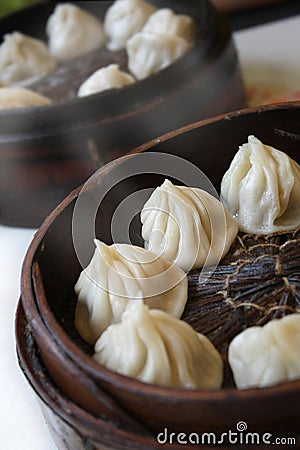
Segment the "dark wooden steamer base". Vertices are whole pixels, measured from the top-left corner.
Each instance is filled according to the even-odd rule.
[[[212,5],[206,0],[152,0],[158,6],[170,7],[178,12],[192,15],[198,24],[199,32],[196,45],[179,60],[163,71],[122,90],[111,90],[80,99],[66,93],[71,86],[74,94],[82,81],[96,69],[95,65],[84,71],[74,80],[74,71],[69,71],[64,83],[65,91],[59,85],[58,90],[48,89],[46,81],[35,84],[34,88],[39,86],[41,92],[57,101],[61,94],[61,101],[46,107],[0,111],[0,223],[21,226],[38,227],[47,214],[67,195],[102,165],[150,139],[191,122],[245,106],[244,90],[237,57],[228,21],[213,9]],[[54,7],[53,3],[42,2],[0,21],[0,35],[17,30],[45,40],[45,24]],[[75,2],[102,18],[111,1]],[[108,52],[103,49],[98,66],[107,65]],[[124,55],[111,54],[112,60],[124,62]]]
[[[70,303],[74,297],[73,288],[81,269],[74,251],[71,228],[73,211],[80,187],[63,201],[59,206],[45,221],[33,240],[25,259],[22,274],[21,299],[29,329],[33,336],[47,370],[60,390],[62,397],[71,399],[75,404],[69,403],[69,417],[73,418],[74,409],[80,407],[98,417],[105,417],[135,433],[149,436],[149,430],[158,433],[166,426],[170,430],[203,432],[212,431],[220,433],[233,429],[241,419],[248,424],[248,431],[269,432],[276,436],[284,435],[295,436],[299,433],[300,407],[300,380],[261,389],[238,390],[231,388],[214,391],[168,389],[145,384],[119,375],[99,366],[82,349],[75,337],[74,328],[67,319]],[[136,152],[154,151],[180,155],[197,165],[207,174],[218,189],[222,177],[239,145],[246,142],[248,134],[254,134],[264,142],[287,152],[291,157],[300,163],[300,102],[240,111],[193,124],[173,132],[140,147]],[[115,206],[130,193],[140,188],[151,187],[162,182],[163,177],[144,174],[118,186],[110,192],[98,211],[95,228],[97,237],[107,242],[111,239],[108,226]],[[47,394],[41,386],[40,374],[33,369],[30,359],[22,368],[44,401]],[[121,164],[117,161],[97,173],[100,184],[132,156],[128,156]],[[22,353],[27,344],[19,339],[18,351]],[[51,403],[53,417],[62,415]],[[23,336],[19,321],[16,334]],[[56,433],[60,433],[59,420],[56,424]],[[90,422],[91,429],[95,430],[95,422]],[[70,427],[78,427],[73,421]]]
[[[18,306],[16,317],[16,335],[19,364],[27,380],[35,391],[42,411],[53,439],[59,450],[124,450],[137,449],[150,450],[162,448],[162,444],[157,443],[156,436],[141,431],[137,432],[125,427],[107,418],[96,417],[84,410],[64,396],[50,378],[40,357],[39,350],[33,337],[31,328],[27,322],[21,302]],[[170,450],[176,448],[174,444],[164,443],[163,448]],[[250,448],[268,449],[270,445],[254,445]],[[187,450],[195,449],[195,445],[183,445]],[[246,448],[243,446],[235,445],[234,448]],[[226,448],[224,445],[219,448]]]

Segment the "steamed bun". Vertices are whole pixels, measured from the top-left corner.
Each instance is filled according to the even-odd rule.
[[[249,136],[248,143],[242,145],[233,159],[229,168],[222,179],[221,188],[221,199],[237,222],[241,231],[257,234],[268,234],[281,231],[293,230],[300,225],[300,166],[284,153],[270,146],[264,144],[254,136]]]
[[[132,74],[139,80],[143,79],[167,67],[187,52],[191,45],[184,39],[178,36],[170,34],[160,34],[145,32],[137,33],[127,41],[126,47],[128,58],[128,66]]]
[[[90,95],[94,93],[104,91],[110,89],[118,89],[135,82],[134,78],[130,75],[120,70],[118,64],[109,64],[111,65],[101,68],[92,74],[80,87],[78,92],[78,96],[81,97]]]
[[[132,377],[144,382],[169,387],[196,389],[217,389],[221,387],[223,376],[223,365],[221,356],[210,341],[203,335],[195,332],[191,326],[184,322],[171,316],[162,310],[151,309],[140,300],[132,300],[128,305],[123,315],[120,323],[109,326],[95,344],[94,360],[108,368],[128,377]]]
[[[10,34],[5,34],[3,42],[0,47],[0,82],[6,85],[23,85],[31,83],[53,71],[57,63],[56,59],[51,55],[46,46],[41,40],[30,37],[16,31]]]
[[[95,240],[96,249],[90,263],[86,269],[82,271],[74,289],[78,297],[75,315],[75,325],[82,338],[89,343],[93,344],[110,323],[119,322],[129,300],[138,298],[142,295],[148,305],[152,308],[162,309],[175,317],[181,317],[187,300],[187,278],[185,273],[178,267],[166,260],[142,248],[126,244],[116,244],[109,246],[98,240]]]
[[[279,319],[274,319],[262,327],[257,326],[248,328],[236,336],[229,345],[228,357],[235,381],[237,387],[242,389],[246,388],[271,386],[286,381],[300,378],[300,314],[291,314]]]
[[[0,87],[0,109],[6,109],[19,108],[48,105],[51,104],[51,100],[31,90],[20,87]]]
[[[141,30],[148,18],[156,9],[154,6],[142,0],[116,0],[107,11],[104,20],[104,27],[107,38],[107,48],[112,51],[120,50],[126,46],[128,39]]]
[[[90,13],[70,3],[65,3],[56,5],[54,12],[47,21],[46,30],[48,37],[50,51],[57,59],[64,60],[77,57],[92,51],[103,46],[105,42],[105,33],[101,21]]]
[[[225,256],[237,234],[238,229],[237,225],[220,201],[202,189],[173,185],[168,179],[161,186],[155,189],[141,211],[142,233],[146,248],[160,255],[178,265],[185,271],[211,265],[218,264],[222,257]]]
[[[176,14],[172,9],[166,8],[161,8],[156,11],[151,15],[142,29],[142,32],[145,32],[161,34],[169,34],[178,36],[182,38],[191,43],[195,40],[197,32],[197,27],[196,23],[193,18],[187,15],[181,14]]]

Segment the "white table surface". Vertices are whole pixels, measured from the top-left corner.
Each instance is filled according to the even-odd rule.
[[[0,382],[1,390],[0,413],[0,450],[55,450],[56,448],[49,433],[34,394],[20,370],[16,359],[14,329],[14,316],[19,295],[20,271],[23,257],[35,231],[0,226]],[[255,104],[263,101],[265,103],[273,98],[300,98],[300,76],[299,41],[300,15],[292,18],[236,32],[234,37],[239,54],[243,74],[249,94],[249,103]]]

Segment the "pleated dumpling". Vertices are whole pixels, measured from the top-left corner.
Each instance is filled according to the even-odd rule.
[[[95,344],[94,360],[108,368],[121,374],[144,382],[167,387],[195,389],[219,389],[223,379],[223,365],[221,356],[210,341],[203,335],[198,333],[188,324],[171,316],[163,311],[149,308],[140,300],[133,300],[128,305],[122,317],[122,323],[110,325]]]
[[[143,79],[167,67],[187,52],[191,45],[184,39],[178,36],[170,34],[162,34],[146,32],[137,33],[127,41],[126,47],[128,58],[128,66],[132,74],[139,80]]]
[[[141,211],[142,231],[142,236],[145,241],[145,247],[178,265],[185,271],[211,265],[218,264],[221,259],[228,251],[237,234],[238,228],[235,222],[220,201],[202,189],[173,185],[168,179],[165,182],[153,192]]]
[[[236,336],[229,345],[229,350],[228,355],[236,386],[240,388],[262,387],[274,385],[286,381],[300,379],[300,314],[291,314],[279,319],[274,319],[262,327],[257,326],[248,328]]]
[[[107,38],[107,48],[112,51],[124,49],[129,38],[141,30],[148,18],[156,9],[153,5],[143,0],[116,0],[107,11],[104,20],[104,27]]]
[[[0,47],[0,81],[5,85],[25,85],[31,83],[48,74],[56,67],[57,61],[49,52],[45,43],[38,39],[33,38],[16,31],[10,34],[5,34],[3,42]]]
[[[75,326],[82,338],[90,344],[94,344],[96,340],[111,323],[119,322],[129,300],[143,297],[145,302],[152,308],[162,309],[175,317],[181,317],[187,300],[187,291],[188,287],[186,274],[178,267],[166,260],[145,249],[127,244],[116,244],[108,246],[99,240],[95,240],[96,249],[90,262],[86,269],[82,271],[74,289],[78,297],[75,315]]]
[[[223,178],[221,185],[221,199],[237,222],[241,231],[257,234],[269,234],[275,232],[292,230],[300,226],[300,166],[284,153],[270,146],[264,144],[254,136],[249,136],[248,143],[242,145],[233,159],[229,168]]]
[[[176,14],[172,9],[166,8],[161,8],[154,12],[149,18],[143,28],[142,32],[156,33],[161,34],[169,34],[178,36],[182,38],[191,43],[195,40],[197,32],[197,27],[196,23],[193,18],[187,15],[181,14]]]
[[[101,22],[98,18],[86,11],[71,3],[63,3],[56,6],[54,11],[47,21],[46,28],[48,39],[48,45],[51,52],[54,56],[61,60],[65,60],[77,57],[97,49],[104,45],[106,39],[103,27]]]
[[[120,70],[118,64],[111,64],[107,66],[99,69],[90,76],[80,87],[78,93],[79,97],[87,96],[97,92],[101,92],[110,89],[118,89],[124,86],[131,84],[135,82],[134,78],[126,72]]]
[[[8,109],[30,107],[47,105],[51,104],[51,100],[31,90],[20,87],[0,87],[0,109]]]

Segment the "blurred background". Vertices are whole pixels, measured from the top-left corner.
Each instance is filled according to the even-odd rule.
[[[14,11],[20,8],[35,2],[37,0],[1,0],[0,3],[0,16],[2,16],[9,13]]]
[[[219,9],[228,12],[243,10],[248,8],[266,5],[271,3],[275,3],[280,2],[285,0],[211,0],[214,5]],[[27,5],[32,4],[38,0],[0,0],[0,16],[7,14]]]

